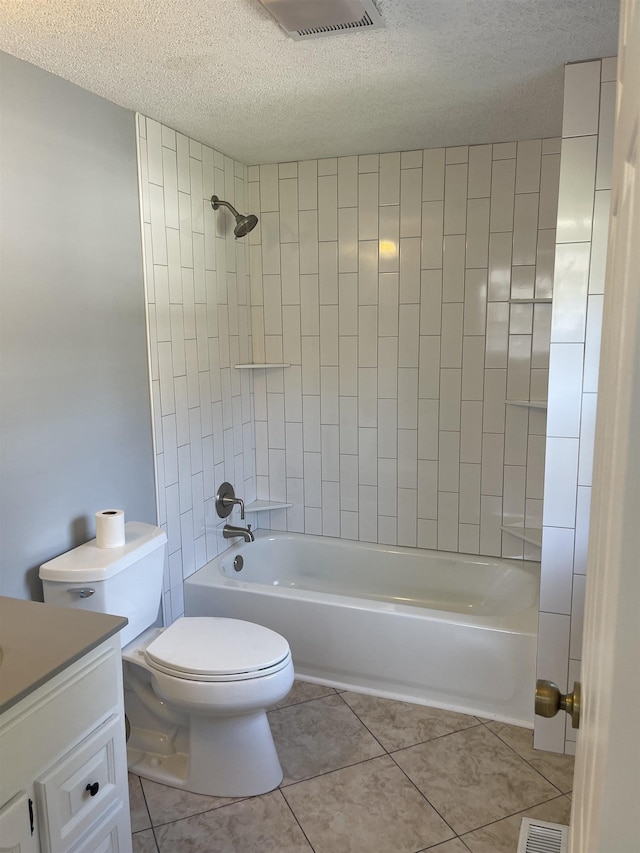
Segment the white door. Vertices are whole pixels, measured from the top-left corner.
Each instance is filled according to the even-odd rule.
[[[583,709],[577,749],[570,847],[571,853],[638,853],[640,849],[640,116],[640,0],[622,0],[618,70],[619,88],[613,172],[612,213],[609,236],[595,450],[592,508],[582,667]]]

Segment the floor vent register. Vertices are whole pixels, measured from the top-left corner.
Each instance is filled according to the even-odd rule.
[[[517,853],[568,853],[568,842],[569,826],[547,822],[523,817],[521,826]]]

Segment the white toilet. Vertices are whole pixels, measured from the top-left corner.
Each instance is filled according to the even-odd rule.
[[[156,622],[162,590],[166,535],[159,527],[131,521],[125,525],[126,545],[116,548],[98,548],[94,540],[40,566],[46,603],[126,616],[130,622],[121,633],[124,672],[125,706],[130,732],[127,746],[129,770],[143,777],[200,794],[229,797],[259,795],[277,787],[283,776],[265,711],[285,697],[293,685],[294,672],[288,641],[270,629],[242,620],[207,617],[182,617],[165,629],[151,627]]]

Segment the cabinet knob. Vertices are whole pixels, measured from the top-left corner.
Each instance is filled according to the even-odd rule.
[[[95,781],[97,782],[92,783],[88,783],[85,790],[89,792],[91,797],[94,797],[98,793],[99,789],[99,782]]]

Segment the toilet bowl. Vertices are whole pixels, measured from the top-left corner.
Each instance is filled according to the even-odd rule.
[[[152,629],[123,649],[125,672],[125,700],[130,726],[128,750],[130,770],[153,780],[199,793],[217,796],[251,796],[271,790],[282,781],[282,773],[265,710],[281,701],[291,689],[294,673],[290,650],[284,638],[267,628],[241,620],[204,617],[183,617],[164,630]],[[151,691],[140,689],[141,679],[151,686]],[[138,701],[126,700],[130,690]],[[147,714],[135,713],[140,704]]]
[[[164,629],[153,627],[160,599],[166,535],[160,528],[132,521],[125,526],[126,542],[121,548],[98,549],[94,540],[40,566],[46,603],[124,615],[130,623],[122,633],[125,709],[129,726],[127,749],[129,769],[140,776],[199,794],[228,797],[259,795],[277,787],[283,775],[265,711],[285,698],[295,679],[289,643],[273,630],[246,621],[219,617],[182,617]]]

